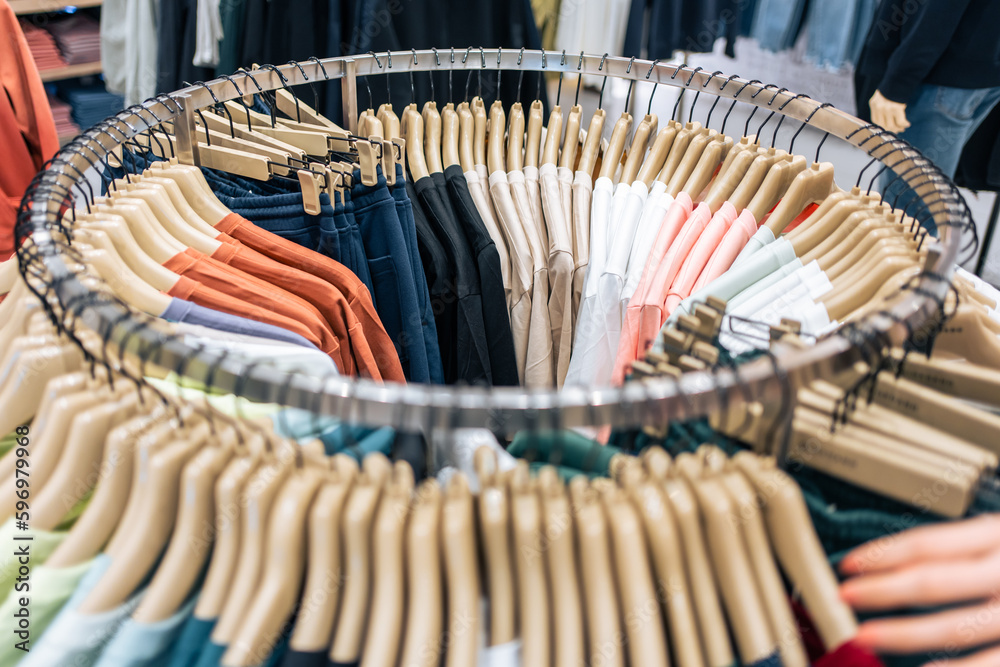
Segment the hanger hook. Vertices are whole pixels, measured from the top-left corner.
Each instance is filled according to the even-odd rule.
[[[599,99],[598,109],[603,109],[603,97],[607,81],[607,74],[605,73],[601,88]],[[606,60],[609,54],[605,52],[602,57],[599,66],[599,71],[603,72],[603,68]]]
[[[297,68],[300,72],[304,80],[308,84],[313,95],[313,105],[317,110],[319,106],[319,98],[318,91],[314,83],[309,78],[301,64],[295,60],[289,60],[286,64]]]
[[[689,111],[688,123],[692,122],[693,116],[702,89],[698,89],[695,94],[695,98]],[[703,67],[698,67],[693,70],[691,75],[685,85],[686,89],[692,82],[694,77],[699,71],[703,71]]]
[[[329,76],[322,61],[315,56],[310,56],[307,60],[316,64],[320,69],[323,75],[325,81],[329,81]]]
[[[486,67],[486,63],[484,47],[480,46],[481,66],[478,71],[478,80],[477,95],[482,101],[482,74]]]
[[[789,153],[793,153],[795,143],[798,137],[804,128],[809,125],[813,117],[820,109],[834,105],[827,103],[822,103],[812,110],[805,120],[792,137],[790,144]],[[817,157],[816,162],[818,162],[818,150],[817,153]]]
[[[271,64],[266,64],[261,67],[272,71],[278,75],[282,88],[292,96],[296,107],[296,118],[297,122],[301,122],[301,115],[299,105],[299,101],[297,96],[288,85],[287,79],[278,68]],[[273,104],[269,104],[272,127],[276,127],[276,122],[275,109]]]
[[[710,126],[712,116],[719,102],[722,98],[722,94],[726,88],[734,79],[738,78],[738,75],[733,75],[727,79],[722,84],[714,102],[713,103],[706,119],[706,127]]]
[[[680,92],[674,106],[671,118],[676,121],[678,111],[685,92],[686,92],[686,88],[681,88]],[[675,80],[681,69],[687,67],[686,63],[682,63],[676,67],[675,72],[670,76],[671,80]]]
[[[574,101],[574,107],[579,106],[579,97],[582,81],[582,73],[577,75],[577,80],[575,96]],[[582,71],[582,66],[584,58],[584,52],[581,50],[578,65],[578,72]]]
[[[544,73],[539,73],[536,82],[536,94],[535,99],[540,101],[541,95],[541,89],[542,81],[544,78]],[[542,68],[543,72],[547,67],[547,57],[544,48],[541,50]]]

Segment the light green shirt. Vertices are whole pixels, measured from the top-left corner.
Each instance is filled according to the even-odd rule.
[[[15,518],[10,518],[0,528],[0,596],[7,597],[12,591],[22,563],[18,554],[23,549],[27,549],[27,565],[33,571],[44,562],[63,541],[68,533],[64,531],[48,531],[32,529],[19,530],[16,525]],[[20,539],[29,537],[33,539]]]
[[[268,417],[281,410],[281,406],[271,403],[254,403],[242,397],[237,397],[231,394],[211,393],[207,395],[209,403],[212,407],[229,416],[239,416],[249,419],[256,419],[262,417]],[[197,381],[182,377],[179,382],[176,374],[172,372],[164,379],[160,379],[149,377],[144,378],[148,383],[166,395],[179,397],[187,400],[204,402],[206,397],[204,385]]]

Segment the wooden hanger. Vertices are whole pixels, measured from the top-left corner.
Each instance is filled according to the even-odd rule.
[[[559,151],[562,140],[562,135],[563,115],[560,107],[556,105],[551,110],[543,149],[541,159],[541,164],[556,164],[559,159]]]
[[[482,99],[478,97],[474,97],[470,107],[474,118],[474,126],[473,149],[475,164],[486,164],[486,139],[487,113]]]
[[[517,635],[517,610],[515,564],[512,552],[512,531],[509,494],[506,486],[497,476],[497,454],[484,446],[475,451],[474,461],[481,488],[478,500],[478,513],[483,545],[486,590],[490,605],[488,646],[503,644],[513,641]]]
[[[582,107],[578,104],[571,108],[567,117],[566,130],[561,153],[559,166],[567,168],[572,171],[575,170],[579,147],[580,147],[580,134],[582,119]]]
[[[218,233],[207,220],[203,219],[187,200],[179,184],[171,179],[160,176],[160,172],[146,169],[136,183],[136,188],[141,189],[151,186],[160,187],[165,191],[171,203],[184,221],[202,236],[210,240],[216,239]]]
[[[476,664],[478,648],[480,619],[480,580],[478,568],[473,497],[469,488],[468,481],[463,473],[458,473],[450,479],[445,491],[441,525],[444,560],[447,580],[447,607],[449,619],[447,627],[453,640],[448,645],[444,663],[446,667],[463,667]]]
[[[231,213],[217,198],[205,180],[204,176],[197,167],[186,165],[180,165],[175,162],[155,162],[152,167],[153,171],[158,172],[158,176],[176,181],[181,190],[185,199],[203,220],[214,226]]]
[[[210,426],[204,422],[192,429],[189,436],[173,441],[153,454],[152,458],[139,462],[140,468],[138,478],[145,480],[140,497],[131,500],[141,503],[137,523],[122,524],[118,527],[128,537],[104,574],[80,605],[80,612],[86,614],[99,613],[113,609],[128,599],[147,576],[166,544],[173,526],[179,498],[181,471],[185,464],[205,442],[210,434]]]
[[[758,145],[755,137],[742,137],[726,155],[717,175],[713,181],[704,201],[709,207],[713,214],[719,210],[725,202],[729,200],[745,177],[750,167],[756,159]]]
[[[744,473],[766,504],[764,516],[768,527],[772,545],[782,566],[792,583],[800,592],[825,646],[841,646],[857,635],[857,622],[849,606],[840,599],[836,577],[827,563],[825,555],[817,537],[799,488],[788,476],[749,452],[740,452],[733,459],[734,464]]]
[[[621,599],[622,611],[626,619],[636,617],[639,613],[648,620],[644,623],[626,623],[625,631],[628,637],[626,648],[631,665],[665,665],[669,663],[667,641],[648,556],[643,527],[639,516],[620,488],[610,487],[601,493],[607,515],[615,558],[615,574]]]
[[[0,294],[9,294],[17,283],[21,280],[17,259],[13,257],[0,263]]]
[[[520,627],[523,644],[522,663],[524,667],[550,667],[552,658],[550,601],[549,594],[550,587],[543,554],[538,553],[537,547],[542,534],[542,514],[539,500],[529,476],[527,462],[521,460],[510,481],[515,553],[523,555],[517,559],[517,573]]]
[[[459,150],[459,117],[452,103],[448,103],[441,112],[443,129],[441,142],[443,167],[446,168],[451,166],[460,165]]]
[[[6,379],[0,392],[0,401],[4,408],[0,423],[6,429],[5,433],[10,433],[18,426],[25,423],[33,416],[48,382],[54,378],[79,368],[84,358],[76,345],[64,343],[53,345],[47,340],[40,348],[26,350],[21,354],[16,340],[8,349],[4,365]],[[45,431],[35,435],[35,429],[32,433],[32,484],[39,484],[36,478],[45,476],[38,463],[39,444]],[[55,426],[56,419],[50,419],[49,426]],[[6,507],[13,508],[14,500]],[[64,439],[59,439],[60,446]]]
[[[424,143],[423,120],[417,111],[415,105],[409,105],[403,113],[403,129],[408,147],[407,156],[411,179],[415,182],[427,177],[429,173],[424,154]]]
[[[543,110],[543,106],[540,100],[535,100],[529,107],[527,122],[527,131],[523,165],[530,167],[538,167],[540,163],[541,143],[542,128],[544,123]]]
[[[108,287],[124,301],[150,315],[157,317],[167,310],[171,302],[171,298],[142,281],[115,253],[88,245],[80,241],[73,245],[80,251],[88,266],[92,267]]]
[[[596,165],[601,145],[601,141],[606,114],[603,109],[598,108],[594,113],[591,119],[587,135],[581,152],[577,171],[588,175],[592,174]]]
[[[679,667],[700,666],[705,664],[691,593],[679,530],[672,512],[664,500],[661,489],[642,473],[642,465],[637,461],[634,467],[627,468],[622,475],[622,485],[626,490],[644,523],[646,538],[650,547],[657,587],[667,621],[672,653]],[[657,455],[667,456],[662,449],[656,448]]]
[[[692,170],[681,190],[690,194],[694,200],[698,201],[714,177],[717,169],[732,147],[732,140],[728,137],[719,135],[710,141]]]
[[[475,121],[468,103],[464,102],[458,105],[457,109],[460,125],[460,132],[459,151],[460,161],[464,172],[468,172],[474,170],[476,163],[474,157],[474,152],[473,148],[475,131]]]
[[[771,214],[765,224],[777,237],[809,203],[822,202],[831,193],[834,186],[834,171],[832,163],[813,163],[810,168],[798,174],[792,182],[787,191]]]
[[[61,523],[67,512],[71,508],[93,489],[96,481],[91,472],[101,463],[104,443],[110,431],[116,426],[132,416],[139,396],[132,387],[114,394],[113,400],[83,411],[75,417],[58,463],[48,480],[35,492],[32,504],[32,525],[39,529],[52,531]]]
[[[309,508],[323,480],[323,474],[315,467],[307,465],[292,472],[279,493],[272,512],[268,518],[266,558],[257,590],[234,638],[229,644],[221,663],[230,667],[252,667],[260,663],[260,657],[268,654],[279,641],[282,629],[293,613],[305,572],[307,546],[306,542]]]
[[[647,114],[638,124],[633,135],[632,143],[622,171],[621,182],[630,185],[635,181],[640,168],[643,164],[650,136],[656,134],[658,123],[656,114]]]
[[[346,554],[352,554],[348,559],[341,607],[329,654],[330,660],[334,662],[351,662],[357,660],[361,653],[369,607],[372,577],[371,541],[374,519],[391,466],[383,455],[369,455],[363,463],[363,469],[348,500],[344,512],[343,534]]]
[[[709,130],[703,128],[699,122],[688,122],[678,130],[662,167],[656,179],[667,184],[683,158],[691,142],[697,136]]]
[[[225,592],[225,602],[220,611],[210,639],[218,645],[228,645],[237,634],[245,612],[252,600],[262,575],[267,545],[268,518],[281,488],[292,471],[293,465],[289,459],[280,460],[272,454],[251,475],[245,485],[245,500],[240,515],[240,544],[230,585]]]
[[[959,364],[944,362],[918,354],[907,355],[904,360],[902,352],[897,349],[892,351],[894,360],[901,367],[901,376],[907,379],[953,397],[980,402],[989,405],[997,405],[1000,400],[1000,372],[971,364]]]
[[[490,132],[489,140],[487,162],[488,169],[491,174],[495,173],[499,171],[505,172],[503,136],[502,131]],[[497,102],[491,106],[489,122],[491,128],[503,128],[505,124],[504,112],[501,104]]]
[[[745,209],[758,191],[772,168],[778,163],[792,159],[793,157],[783,151],[778,152],[772,149],[757,148],[754,158],[739,184],[727,200],[741,213]]]
[[[84,239],[89,238],[91,243],[103,247],[103,241],[94,234],[86,234],[88,230],[101,232],[112,242],[117,252],[129,267],[145,282],[163,291],[168,291],[178,280],[179,276],[145,253],[136,241],[129,228],[120,216],[99,213],[86,219],[81,215],[79,219],[81,227],[77,231],[81,233]]]
[[[301,122],[318,126],[328,130],[347,132],[303,101],[297,99],[287,90],[280,88],[274,91],[277,109],[289,117],[301,118]]]
[[[616,122],[608,146],[603,157],[601,169],[599,177],[609,178],[613,183],[617,183],[616,178],[617,171],[620,164],[628,134],[632,123],[632,116],[624,111],[622,115]]]
[[[650,188],[663,167],[668,154],[678,132],[682,126],[675,121],[670,121],[656,136],[652,146],[638,173],[637,178],[646,184]]]
[[[676,166],[667,184],[667,192],[674,196],[680,193],[704,154],[707,147],[711,144],[723,139],[715,130],[704,128],[691,141],[681,160]],[[695,199],[700,193],[689,193]]]
[[[422,483],[417,492],[413,514],[407,530],[406,553],[408,600],[420,602],[408,604],[404,632],[403,645],[399,664],[417,667],[439,667],[441,663],[439,643],[445,626],[444,583],[442,578],[443,564],[441,549],[442,529],[442,493],[436,479],[430,478]]]
[[[424,142],[424,151],[428,169],[432,173],[443,172],[441,153],[442,153],[442,118],[434,101],[428,101],[424,106],[422,113],[425,131]]]
[[[167,232],[146,202],[142,199],[112,195],[111,199],[104,201],[98,200],[96,210],[102,213],[108,213],[121,216],[127,223],[140,246],[152,257],[157,258],[144,244],[147,239],[152,239],[163,248],[172,252],[168,257],[183,251],[188,247]],[[153,233],[147,236],[138,229],[144,226]],[[161,248],[160,254],[164,253]]]
[[[520,102],[515,102],[510,109],[507,139],[507,163],[506,168],[507,172],[520,171],[523,167],[525,128],[525,118]],[[491,134],[491,142],[493,138]]]
[[[549,540],[546,558],[552,591],[554,635],[553,665],[567,667],[585,663],[584,624],[580,582],[576,564],[578,551],[571,521],[566,518],[572,516],[566,490],[554,468],[546,466],[539,474],[539,487],[542,504],[545,534]]]
[[[180,481],[184,490],[184,499],[179,505],[175,529],[161,561],[157,567],[147,590],[132,616],[139,622],[152,623],[164,621],[176,612],[196,588],[213,545],[216,522],[216,508],[214,500],[214,488],[219,477],[234,454],[236,438],[236,431],[231,425],[217,432],[218,440],[211,446],[201,450],[184,467]]]
[[[795,177],[807,168],[807,160],[801,156],[796,156],[789,161],[783,161],[773,166],[769,171],[763,182],[746,208],[750,210],[756,220],[762,220],[775,206],[785,194]]]
[[[384,133],[382,136],[390,141],[401,137],[400,130],[400,120],[396,115],[391,104],[387,103],[380,106],[377,117],[382,126]]]

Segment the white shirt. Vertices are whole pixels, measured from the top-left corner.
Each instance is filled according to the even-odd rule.
[[[765,226],[761,226],[757,231],[750,239],[744,248],[733,262],[732,268],[739,266],[745,260],[762,248],[774,242],[776,238],[771,230]]]
[[[156,95],[156,82],[158,39],[156,27],[157,4],[161,0],[104,0],[100,29],[101,57],[106,88],[110,91],[124,96],[126,105],[136,104]]]
[[[659,181],[654,181],[645,202],[633,240],[631,251],[629,257],[625,285],[622,291],[621,299],[626,305],[634,294],[640,281],[649,254],[657,236],[665,214],[673,202],[673,198],[666,190],[666,184]]]

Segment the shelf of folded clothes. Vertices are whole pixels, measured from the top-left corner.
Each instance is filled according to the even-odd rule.
[[[9,3],[16,15],[26,15],[62,11],[70,7],[75,8],[81,8],[98,7],[103,4],[103,0],[77,0],[74,2],[60,2],[53,0],[9,0]]]
[[[56,68],[46,69],[41,69],[40,74],[43,81],[48,82],[100,74],[102,71],[102,65],[100,61],[85,63]]]

